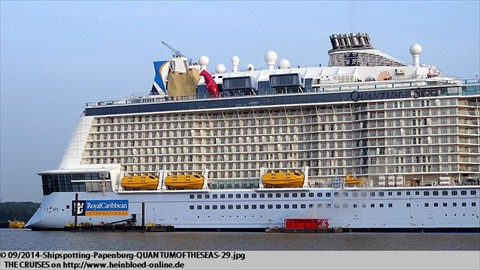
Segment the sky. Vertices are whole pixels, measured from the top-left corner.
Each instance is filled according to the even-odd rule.
[[[329,35],[364,32],[369,34],[373,46],[398,59],[411,63],[409,48],[413,43],[419,43],[424,48],[419,63],[436,66],[444,74],[472,80],[480,74],[480,1],[230,1],[49,1],[6,1],[0,0],[0,60],[0,118],[0,202],[13,201],[27,201],[40,202],[42,197],[40,171],[57,169],[86,102],[112,100],[150,91],[154,76],[153,61],[168,60],[173,53],[161,43],[164,41],[195,61],[202,55],[207,55],[211,61],[207,68],[212,74],[217,64],[225,64],[231,70],[231,57],[235,55],[240,58],[240,70],[252,63],[257,69],[265,67],[264,54],[269,50],[277,51],[279,59],[287,58],[293,66],[326,66],[328,62],[328,51],[331,47]]]

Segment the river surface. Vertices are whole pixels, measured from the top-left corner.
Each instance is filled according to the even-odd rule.
[[[254,251],[283,251],[287,250],[306,251],[480,251],[480,233],[348,233],[273,233],[251,232],[126,232],[88,231],[78,232],[56,231],[32,231],[28,229],[0,229],[0,250],[41,250],[115,251],[166,250],[170,251],[185,250],[231,250]]]

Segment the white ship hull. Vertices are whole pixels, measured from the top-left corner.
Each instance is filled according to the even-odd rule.
[[[83,223],[100,224],[112,222],[128,218],[135,213],[138,226],[142,221],[165,225],[173,225],[176,230],[261,230],[274,227],[283,227],[285,219],[298,218],[328,219],[330,226],[353,230],[432,229],[480,229],[480,187],[447,187],[347,189],[321,188],[299,189],[281,189],[173,192],[125,194],[118,194],[111,192],[104,194],[82,192],[78,193],[78,201],[128,201],[128,212],[121,216],[106,216],[94,214],[85,216],[77,215],[78,224]],[[75,217],[71,210],[76,193],[67,192],[65,193],[54,193],[44,197],[40,208],[27,225],[34,230],[51,229],[61,230],[69,223],[74,223]],[[145,208],[145,216],[142,218],[142,202]],[[444,191],[447,195],[441,195]]]

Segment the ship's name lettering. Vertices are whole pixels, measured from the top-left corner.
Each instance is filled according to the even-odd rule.
[[[95,203],[87,202],[87,206],[86,209],[95,211],[95,210],[114,209],[128,209],[128,204],[123,203],[109,202],[108,203],[104,202],[99,202]]]
[[[408,98],[412,97],[415,98],[431,96],[438,96],[440,93],[439,89],[413,89],[411,90],[399,90],[377,91],[371,91],[365,92],[357,91],[353,91],[350,95],[351,100],[356,101],[364,100],[387,99]]]

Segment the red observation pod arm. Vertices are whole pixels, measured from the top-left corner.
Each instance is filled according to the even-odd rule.
[[[219,96],[219,92],[218,87],[213,78],[206,70],[202,70],[199,75],[204,77],[206,85],[206,87],[211,96],[218,98]]]

